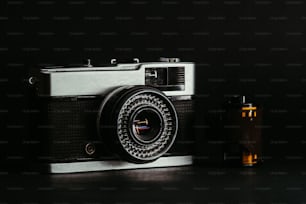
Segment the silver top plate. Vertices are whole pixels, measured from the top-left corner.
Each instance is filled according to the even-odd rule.
[[[177,63],[159,62],[149,62],[145,63],[130,63],[113,65],[101,67],[87,67],[89,66],[76,67],[54,66],[47,67],[41,69],[41,73],[63,72],[75,72],[94,71],[117,71],[132,70],[136,70],[140,69],[141,66],[152,65],[154,66],[152,67],[170,67],[183,66],[187,64],[194,64],[191,62],[181,62]]]
[[[59,66],[55,67],[47,67],[40,70],[40,78],[41,84],[38,88],[40,95],[55,97],[76,96],[82,96],[103,95],[108,91],[116,87],[122,86],[141,85],[145,85],[145,72],[146,68],[161,68],[180,67],[184,67],[185,73],[185,90],[163,91],[167,96],[179,96],[194,95],[194,83],[195,79],[194,67],[194,63],[190,62],[147,62],[145,63],[136,63],[118,64],[110,66],[100,67],[87,66],[81,67],[63,67]]]

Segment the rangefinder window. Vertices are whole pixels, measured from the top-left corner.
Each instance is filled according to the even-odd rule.
[[[164,91],[166,91],[185,90],[185,68],[183,67],[165,67],[161,68],[146,68],[145,73],[145,84],[148,85],[156,87]]]
[[[157,86],[163,86],[167,85],[167,79],[168,77],[167,68],[146,68],[145,73],[145,81],[146,85]]]

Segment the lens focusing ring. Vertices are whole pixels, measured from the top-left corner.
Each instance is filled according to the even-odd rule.
[[[117,133],[119,141],[126,152],[133,157],[140,160],[150,160],[158,158],[170,148],[175,138],[177,129],[177,117],[174,109],[171,111],[171,104],[166,104],[170,102],[157,94],[148,92],[149,93],[144,92],[144,93],[137,94],[129,98],[123,105],[119,113],[117,123]],[[131,116],[135,111],[142,107],[150,107],[160,113],[164,126],[162,132],[154,142],[145,144],[136,142],[130,134],[131,134],[129,122]]]

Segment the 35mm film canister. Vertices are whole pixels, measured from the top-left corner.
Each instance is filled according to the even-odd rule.
[[[224,161],[228,163],[251,167],[260,164],[262,161],[262,136],[260,127],[262,119],[262,109],[258,106],[251,103],[245,101],[245,96],[236,96],[228,99],[223,119],[223,135],[225,139],[224,148]]]

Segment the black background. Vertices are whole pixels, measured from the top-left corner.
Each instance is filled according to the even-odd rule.
[[[54,65],[81,64],[84,59],[91,58],[94,65],[109,63],[110,58],[127,59],[137,57],[144,61],[157,61],[161,56],[172,57],[179,57],[184,61],[194,61],[197,65],[197,93],[201,100],[198,112],[208,117],[220,109],[220,105],[226,96],[234,94],[245,94],[264,108],[263,134],[265,159],[303,160],[305,152],[304,125],[306,111],[304,91],[305,81],[305,23],[305,5],[303,1],[270,1],[266,0],[238,1],[92,1],[12,1],[1,1],[0,31],[1,79],[1,102],[6,101],[1,109],[1,114],[5,121],[4,128],[12,132],[10,138],[23,131],[22,106],[25,97],[23,91],[24,81],[30,69],[38,70],[41,66]],[[196,126],[201,131],[211,127],[206,124],[201,123]]]
[[[225,96],[236,94],[244,94],[264,108],[263,135],[265,161],[292,161],[303,164],[306,151],[305,126],[306,109],[305,105],[306,59],[305,28],[306,16],[305,12],[306,6],[304,1],[283,0],[215,1],[211,0],[179,1],[144,1],[99,1],[95,0],[55,1],[50,0],[38,1],[4,0],[0,4],[0,55],[1,123],[3,131],[0,135],[1,147],[11,159],[19,159],[14,148],[6,146],[24,135],[24,105],[26,96],[24,94],[25,79],[32,68],[38,70],[41,66],[77,64],[88,58],[92,58],[92,64],[98,66],[109,62],[111,58],[125,59],[137,57],[144,61],[157,61],[161,56],[170,57],[179,57],[184,61],[193,61],[197,64],[196,87],[199,101],[198,117],[208,117],[219,111]],[[201,134],[212,127],[201,122],[195,126]]]

